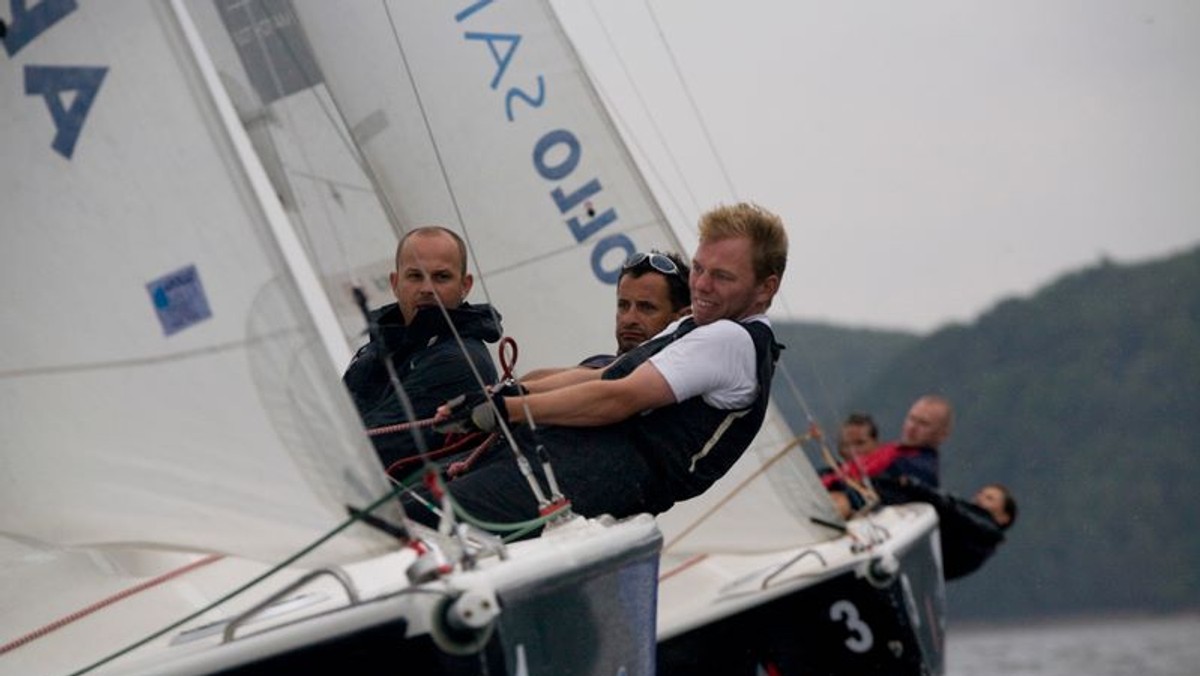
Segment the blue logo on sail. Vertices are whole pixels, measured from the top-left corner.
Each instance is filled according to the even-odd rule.
[[[210,308],[197,270],[193,264],[148,283],[146,287],[165,335],[169,336],[194,324],[212,316]]]

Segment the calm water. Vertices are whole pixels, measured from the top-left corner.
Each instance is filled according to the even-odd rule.
[[[1200,676],[1200,613],[1186,615],[1066,621],[1003,626],[949,627],[947,641],[947,676],[1079,676]]]

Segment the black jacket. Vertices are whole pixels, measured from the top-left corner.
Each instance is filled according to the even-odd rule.
[[[432,417],[438,406],[461,393],[479,390],[479,382],[439,308],[430,308],[418,310],[411,326],[405,326],[398,306],[393,303],[372,312],[372,320],[378,324],[378,336],[358,351],[343,377],[366,428],[371,429],[410,421],[391,383],[381,356],[389,355],[418,420]],[[497,381],[496,367],[484,342],[494,343],[501,337],[500,316],[488,305],[464,305],[447,311],[484,383],[491,384]],[[371,437],[385,469],[401,459],[416,455],[420,450],[412,431],[401,431]],[[444,444],[444,436],[427,427],[420,430],[427,451],[437,450]]]
[[[916,501],[930,503],[938,513],[941,545],[945,580],[951,580],[966,576],[980,568],[1004,540],[1004,530],[985,509],[968,500],[954,496],[907,476],[904,482],[883,478],[875,480],[876,488],[885,489],[894,495],[907,497],[907,501]]]

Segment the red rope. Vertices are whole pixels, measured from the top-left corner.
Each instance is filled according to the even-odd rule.
[[[124,590],[92,604],[5,644],[0,647],[0,656],[35,640],[106,607],[140,592],[192,571],[198,568],[224,558],[223,555],[213,554],[147,581]]]
[[[707,554],[702,553],[694,556],[681,564],[675,568],[660,574],[658,579],[660,583],[690,567],[699,563],[707,558]]]
[[[373,428],[367,430],[368,436],[377,436],[391,433],[432,426],[437,422],[436,418],[428,418],[422,420],[406,423],[401,423]]]
[[[493,443],[497,437],[497,433],[492,432],[484,442],[471,451],[469,456],[463,460],[451,463],[446,472],[451,479],[456,478],[469,470],[483,453],[492,447]]]
[[[498,351],[502,368],[501,383],[514,377],[512,371],[516,365],[519,352],[516,341],[510,336],[506,336],[501,340]]]
[[[399,478],[394,473],[407,465],[428,460],[433,460],[458,451],[476,441],[482,436],[482,432],[472,432],[439,449],[422,454],[402,458],[389,465],[385,472],[395,478]],[[488,445],[494,438],[494,434],[488,437]]]

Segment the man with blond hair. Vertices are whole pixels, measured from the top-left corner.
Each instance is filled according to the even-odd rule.
[[[780,217],[756,205],[744,203],[714,209],[701,217],[699,242],[689,274],[692,314],[670,324],[663,332],[626,353],[602,370],[576,369],[531,382],[525,393],[514,396],[493,395],[490,400],[459,411],[444,406],[439,413],[452,424],[490,430],[502,416],[515,430],[523,449],[540,442],[547,450],[559,485],[576,512],[590,517],[606,513],[619,518],[642,512],[660,513],[679,501],[698,495],[729,470],[751,442],[764,420],[778,349],[766,312],[780,286],[787,258],[787,236]],[[511,455],[494,448],[486,463],[446,486],[463,510],[487,521],[524,521],[538,516],[538,505]],[[521,423],[536,422],[536,433]]]

